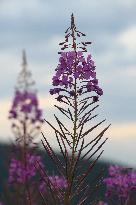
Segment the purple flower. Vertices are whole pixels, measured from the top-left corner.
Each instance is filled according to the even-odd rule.
[[[135,172],[132,170],[120,167],[116,165],[117,166],[113,166],[113,165],[109,167],[109,178],[108,176],[105,180],[104,178],[104,183],[105,183],[107,187],[106,196],[110,197],[111,196],[113,195],[111,194],[116,192],[117,196],[121,197],[125,201],[127,198],[132,187],[135,187],[136,189],[136,172]]]
[[[50,89],[50,94],[52,95],[60,92],[62,89],[58,88],[53,88],[55,89]]]
[[[90,92],[94,91],[95,89],[94,84],[93,86],[92,82],[88,82],[86,88],[87,86],[87,91]]]
[[[102,96],[100,95],[103,95],[103,90],[97,86],[95,87],[95,91],[98,95]]]
[[[60,82],[60,81],[57,76],[55,76],[51,79],[53,80],[53,84],[54,86],[58,86]]]
[[[99,99],[99,97],[97,96],[93,96],[93,102],[97,102]]]
[[[9,119],[14,118],[18,117],[17,116],[17,114],[15,110],[10,110],[9,113]]]
[[[28,183],[28,179],[29,180],[36,175],[37,171],[36,166],[35,167],[37,160],[41,166],[44,167],[42,163],[41,158],[40,156],[36,155],[27,154],[26,157],[26,166],[24,161],[18,160],[14,158],[11,159],[9,170],[9,184],[19,183],[23,184],[27,181]]]
[[[9,118],[12,119],[19,119],[20,115],[23,114],[25,115],[25,119],[28,119],[32,121],[33,122],[41,121],[42,119],[42,112],[38,107],[38,100],[35,92],[21,91],[17,90],[15,93],[15,96],[13,102],[12,107],[9,113]]]
[[[52,79],[52,82],[53,86],[58,86],[60,90],[56,90],[56,88],[50,90],[50,94],[52,95],[57,93],[58,95],[60,91],[64,91],[63,89],[61,90],[60,87],[64,87],[62,88],[67,89],[71,97],[71,90],[73,90],[73,85],[74,79],[80,80],[79,81],[81,84],[83,81],[86,82],[86,86],[85,84],[81,90],[79,87],[79,93],[78,91],[79,96],[83,91],[83,90],[89,92],[94,92],[98,94],[99,95],[103,95],[103,91],[102,90],[98,85],[98,80],[96,79],[96,75],[94,62],[92,59],[91,55],[88,55],[86,59],[83,55],[83,52],[79,51],[78,52],[72,51],[68,51],[70,52],[61,52],[61,55],[59,59],[59,63],[56,69],[55,70],[56,72]]]
[[[70,96],[75,96],[75,94],[74,90],[72,90],[69,92]]]
[[[59,176],[55,175],[57,176],[48,176],[48,179],[51,185],[52,189],[57,189],[57,190],[66,188],[67,187],[67,183],[65,179],[63,177]],[[40,184],[39,189],[41,192],[47,192],[46,182],[45,184],[44,180],[42,180]]]

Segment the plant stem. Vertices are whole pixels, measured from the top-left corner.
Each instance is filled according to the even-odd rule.
[[[24,119],[23,126],[23,158],[25,169],[26,171],[27,167],[27,146],[25,145],[27,145],[26,141],[27,133],[27,129],[26,122]],[[31,195],[29,186],[27,180],[28,180],[26,176],[25,178],[25,182],[26,196],[26,201],[27,205],[32,205],[31,199]]]
[[[75,147],[77,139],[77,123],[78,117],[77,119],[78,104],[77,99],[78,101],[77,96],[77,80],[75,77],[74,88],[74,114],[73,131],[73,137],[72,141],[73,139],[72,146],[72,155],[70,161],[70,165],[68,173],[69,173],[68,180],[67,178],[68,183],[68,187],[66,191],[64,201],[64,205],[70,205],[71,203],[71,194],[73,183],[74,176],[75,172],[73,168],[75,160],[75,154],[76,150]],[[73,47],[76,54],[75,61],[75,66],[74,68],[76,73],[76,67],[77,55],[76,48],[75,35],[74,28],[75,24],[74,23],[74,18],[72,14],[71,19],[72,17],[71,22],[72,38],[73,43]]]

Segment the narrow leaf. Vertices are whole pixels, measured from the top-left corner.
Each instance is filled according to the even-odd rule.
[[[102,120],[102,121],[91,128],[89,129],[84,133],[83,134],[81,138],[85,137],[87,135],[100,125],[104,122],[105,122],[106,118],[105,120]]]

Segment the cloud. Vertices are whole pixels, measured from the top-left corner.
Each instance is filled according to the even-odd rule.
[[[0,126],[0,140],[3,141],[7,141],[9,140],[10,128],[10,122],[8,120],[8,112],[10,108],[11,103],[10,103],[9,99],[4,99],[0,101],[0,123],[1,121]]]
[[[10,18],[15,18],[27,15],[29,15],[29,16],[33,14],[33,16],[34,16],[40,12],[36,12],[42,9],[41,5],[41,1],[37,0],[28,0],[30,1],[24,0],[25,1],[17,0],[12,0],[12,2],[7,1],[9,0],[3,0],[5,1],[1,1],[0,4],[1,16]],[[46,6],[46,2],[45,1],[44,6]]]
[[[136,138],[136,122],[131,122],[127,123],[118,123],[114,124],[111,126],[109,136],[111,139],[112,140],[116,139],[117,140],[118,138],[124,140],[125,138],[129,138],[134,137]]]
[[[17,79],[18,75],[22,68],[21,69],[22,60],[22,56],[21,49],[19,53],[19,51],[15,51],[11,53],[10,50],[6,50],[2,52],[0,52],[0,65],[1,77],[2,77],[0,81],[0,98],[5,97],[9,97],[14,91],[14,87],[16,84]],[[39,63],[39,57],[35,56],[36,61],[31,60],[34,58],[29,52],[26,52],[28,57],[28,69],[31,70],[33,76],[31,77],[34,79],[36,79],[36,86],[34,87],[37,87],[46,94],[47,92],[48,94],[52,81],[53,70],[55,67],[55,63],[53,62],[52,64],[47,61],[43,63],[44,62]],[[36,53],[33,54],[36,55]],[[44,72],[44,76],[43,74]]]
[[[107,159],[109,162],[109,159],[113,161],[113,163],[121,163],[129,167],[136,167],[135,161],[136,157],[135,151],[136,137],[136,132],[133,133],[133,136],[131,136],[132,133],[130,129],[134,126],[132,125],[131,124],[128,128],[128,130],[124,129],[127,131],[128,135],[128,137],[109,138],[109,139],[105,145],[104,148],[105,151],[102,158]],[[120,131],[120,130],[121,129],[117,130]],[[125,136],[125,134],[123,135]],[[119,134],[118,136],[120,136]]]
[[[132,26],[134,27],[130,27],[123,31],[119,34],[119,40],[126,50],[131,53],[136,53],[136,26]]]

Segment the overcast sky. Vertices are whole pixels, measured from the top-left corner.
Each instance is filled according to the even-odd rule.
[[[51,116],[54,111],[53,104],[56,102],[49,96],[48,91],[51,86],[51,79],[59,57],[57,53],[59,49],[58,43],[64,39],[64,32],[70,23],[70,16],[73,11],[75,17],[77,26],[81,32],[87,33],[86,40],[92,41],[92,45],[88,49],[95,61],[97,74],[100,84],[104,91],[104,94],[101,99],[99,112],[101,117],[106,117],[108,123],[113,123],[107,134],[109,140],[105,148],[104,158],[115,160],[136,167],[136,116],[136,29],[136,0],[91,0],[32,0],[0,0],[0,69],[1,73],[0,78],[0,135],[1,141],[5,141],[11,138],[12,134],[10,130],[10,123],[7,118],[14,92],[14,87],[18,73],[21,68],[21,50],[26,48],[29,67],[33,74],[33,77],[36,81],[36,85],[38,90],[41,106],[44,110],[44,117],[53,120]]]

